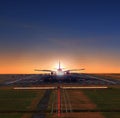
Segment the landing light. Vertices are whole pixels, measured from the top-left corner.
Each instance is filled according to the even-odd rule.
[[[58,69],[59,69],[59,64],[57,62],[53,67],[53,68]],[[61,69],[64,69],[65,67],[63,64],[63,62],[60,66]]]
[[[63,76],[64,74],[64,72],[62,71],[57,71],[56,75],[57,74],[59,76]]]

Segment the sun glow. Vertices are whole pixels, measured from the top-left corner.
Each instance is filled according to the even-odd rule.
[[[64,72],[62,71],[58,71],[55,73],[59,76],[63,76],[64,74]]]
[[[54,69],[59,69],[59,63],[57,63],[54,65]],[[65,67],[62,62],[60,65],[61,70],[62,69],[66,68]]]

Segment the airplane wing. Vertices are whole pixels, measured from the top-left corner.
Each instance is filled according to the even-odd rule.
[[[35,69],[35,71],[42,71],[49,72],[53,72],[55,71],[49,70],[43,70]]]
[[[86,70],[83,68],[81,69],[74,69],[66,70],[63,72],[72,71],[77,71]]]

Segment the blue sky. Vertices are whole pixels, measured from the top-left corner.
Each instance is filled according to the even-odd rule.
[[[73,59],[79,63],[79,57],[85,60],[91,59],[87,63],[83,61],[80,64],[86,65],[87,64],[95,61],[98,66],[102,66],[101,65],[104,59],[108,63],[109,67],[114,68],[113,71],[117,70],[120,72],[116,66],[120,65],[119,61],[120,57],[120,45],[119,47],[120,41],[120,2],[115,0],[102,0],[98,1],[94,0],[86,0],[82,1],[74,0],[22,0],[18,1],[14,0],[1,0],[0,3],[0,52],[3,60],[0,62],[4,64],[4,60],[9,61],[9,59],[15,58],[19,57],[19,62],[22,64],[21,60],[25,60],[26,58],[32,60],[32,64],[34,65],[34,61],[38,58],[44,59],[49,57],[50,61],[54,58],[61,58],[64,60],[69,58],[67,57],[71,57],[70,63]],[[90,65],[88,68],[90,69]]]

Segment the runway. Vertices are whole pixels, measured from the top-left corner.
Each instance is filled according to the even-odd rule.
[[[17,74],[14,78],[14,79],[6,81],[1,84],[3,86],[14,86],[12,85],[19,86],[39,86],[47,84],[48,85],[53,85],[58,83],[61,84],[73,84],[77,85],[75,84],[84,85],[103,85],[101,86],[106,85],[120,85],[120,81],[119,79],[115,79],[111,78],[110,77],[106,79],[103,77],[99,77],[94,75],[88,74],[72,74],[65,76],[57,76],[45,75],[41,75],[37,74],[35,75],[24,75],[23,77],[21,76],[17,76]]]
[[[63,117],[72,117],[76,114],[80,114],[78,116],[82,117],[83,111],[87,116],[88,112],[91,114],[91,117],[94,118],[97,116],[100,116],[100,118],[103,118],[98,114],[96,113],[101,112],[101,110],[101,109],[97,109],[94,104],[93,104],[83,95],[83,91],[89,90],[92,92],[101,91],[105,91],[109,90],[110,86],[118,86],[120,85],[120,81],[119,79],[107,78],[102,77],[93,75],[91,74],[73,74],[66,76],[60,76],[60,77],[48,75],[40,75],[38,74],[34,75],[26,75],[22,76],[18,75],[15,75],[13,79],[10,79],[2,83],[1,82],[1,86],[11,88],[15,91],[31,90],[30,91],[34,90],[36,91],[45,90],[45,92],[43,95],[42,99],[40,99],[35,110],[33,111],[24,111],[26,112],[33,113],[33,114],[32,118],[43,118],[47,117],[47,115],[58,117],[58,115],[56,114],[60,113],[60,116]],[[59,85],[60,89],[59,93],[57,92],[58,88]],[[104,109],[102,109],[102,110],[104,113]],[[108,108],[108,112],[110,111]],[[77,116],[78,115],[74,116],[77,117]]]
[[[31,118],[45,118],[46,116],[45,111],[47,110],[48,104],[50,98],[51,90],[46,90],[46,93],[45,91],[44,95],[37,106],[37,110],[44,112],[42,113],[37,113],[33,114],[33,117]]]

